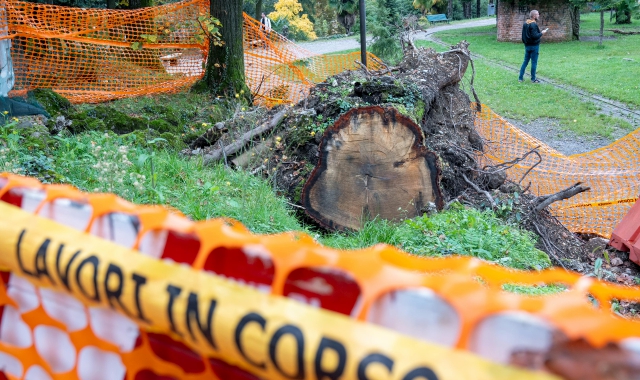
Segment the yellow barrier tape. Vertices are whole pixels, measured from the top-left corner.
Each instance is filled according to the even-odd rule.
[[[68,292],[86,304],[107,306],[137,321],[140,326],[177,337],[202,354],[218,358],[265,378],[274,379],[467,379],[556,379],[550,375],[523,371],[490,363],[471,354],[417,341],[382,328],[353,320],[335,313],[313,308],[285,298],[262,294],[251,288],[231,283],[221,278],[185,267],[149,258],[134,251],[42,218],[0,202],[0,265],[10,268],[13,273],[24,277],[37,286],[49,287]]]

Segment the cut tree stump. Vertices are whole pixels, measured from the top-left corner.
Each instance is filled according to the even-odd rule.
[[[395,220],[414,217],[421,214],[424,206],[431,202],[440,210],[443,206],[443,197],[439,182],[440,171],[437,154],[424,148],[422,130],[419,126],[393,108],[383,108],[378,105],[352,109],[337,120],[334,125],[326,130],[319,148],[319,161],[302,190],[301,200],[307,214],[325,228],[333,230],[359,230],[365,220],[371,220],[377,216],[384,219]]]

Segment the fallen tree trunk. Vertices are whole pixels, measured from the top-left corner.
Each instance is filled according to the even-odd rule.
[[[248,144],[254,138],[276,127],[285,117],[289,108],[284,108],[277,113],[268,121],[242,135],[240,138],[225,147],[216,150],[208,154],[204,155],[203,160],[204,164],[211,164],[222,158],[236,153]]]
[[[446,201],[456,197],[470,186],[464,178],[474,180],[477,151],[483,150],[483,141],[474,129],[474,114],[469,97],[460,87],[460,83],[471,60],[467,42],[463,41],[441,55],[432,49],[412,49],[398,66],[377,72],[366,70],[343,72],[312,88],[308,97],[292,107],[289,117],[279,114],[261,122],[260,126],[230,140],[228,134],[222,138],[226,146],[219,149],[205,148],[204,163],[212,163],[228,155],[228,162],[270,178],[275,188],[297,205],[304,207],[310,217],[326,228],[344,230],[360,228],[362,220],[378,217],[391,220],[417,216],[428,210],[440,209]],[[253,146],[241,154],[237,154],[251,142]]]
[[[334,125],[326,130],[319,149],[319,161],[306,183],[302,192],[302,204],[307,214],[326,228],[334,230],[359,230],[364,221],[377,217],[394,220],[420,215],[424,207],[431,201],[440,210],[443,205],[443,198],[439,183],[438,155],[425,149],[421,127],[408,118],[402,115],[393,108],[371,106],[351,110],[339,118]]]
[[[629,35],[639,35],[640,33],[640,31],[624,31],[617,29],[610,29],[606,31],[610,31],[616,34]]]

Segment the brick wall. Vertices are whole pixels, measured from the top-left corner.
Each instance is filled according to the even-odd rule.
[[[552,1],[546,0],[544,4],[532,3],[526,3],[515,0],[513,4],[506,1],[499,1],[497,14],[497,40],[503,42],[521,42],[522,26],[525,21],[529,18],[529,12],[534,9],[538,10],[540,14],[538,22],[540,31],[548,27],[549,30],[542,39],[542,42],[550,42],[569,41],[573,39],[573,21],[572,23],[573,8],[567,0]]]

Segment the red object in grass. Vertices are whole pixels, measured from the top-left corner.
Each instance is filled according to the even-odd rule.
[[[630,251],[630,260],[640,265],[640,243],[639,239],[640,235],[640,202],[636,202],[624,217],[618,224],[612,233],[610,240],[609,245],[621,251]]]

